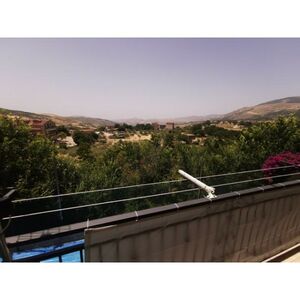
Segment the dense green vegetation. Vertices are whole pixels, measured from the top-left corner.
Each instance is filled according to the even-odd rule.
[[[220,138],[228,139],[229,138],[235,138],[239,136],[239,132],[231,130],[229,130],[219,127],[215,126],[208,121],[202,124],[197,124],[193,125],[190,129],[191,133],[195,134],[197,136],[201,137],[212,136]]]
[[[75,132],[73,135],[78,145],[77,149],[73,153],[60,149],[57,144],[43,136],[31,134],[29,128],[19,120],[14,121],[6,117],[0,117],[0,194],[7,188],[12,186],[18,189],[18,198],[39,196],[97,189],[153,182],[179,178],[178,169],[182,169],[195,176],[200,176],[260,168],[268,157],[287,151],[294,153],[300,152],[300,127],[299,120],[293,116],[279,118],[275,121],[255,124],[238,133],[232,133],[208,123],[190,128],[196,135],[204,137],[204,141],[200,143],[188,143],[181,129],[176,129],[170,132],[164,131],[153,131],[151,141],[129,142],[120,141],[112,145],[99,143],[94,145],[96,138],[94,134]],[[197,194],[182,194],[153,200],[127,202],[108,205],[91,209],[76,211],[64,215],[63,221],[58,215],[36,217],[34,223],[31,219],[25,222],[14,224],[13,230],[38,230],[37,226],[50,226],[129,211],[197,197]],[[100,194],[90,194],[68,197],[66,206],[133,197],[173,190],[173,186],[164,185],[141,190],[136,189],[126,190],[118,190]],[[57,208],[59,198],[52,198],[46,201],[16,206],[16,213],[23,213]],[[211,181],[204,181],[209,184],[223,183],[233,179],[221,178],[219,182]],[[176,188],[183,189],[193,187],[184,185]],[[205,130],[204,135],[196,130]]]
[[[13,121],[5,117],[0,117],[0,191],[12,186],[17,188],[20,196],[24,196],[45,195],[50,194],[58,190],[65,191],[76,189],[76,178],[78,174],[76,166],[71,158],[63,157],[59,156],[58,152],[52,141],[40,135],[36,136],[31,134],[28,127],[19,120]],[[59,181],[55,180],[59,177]]]
[[[119,131],[149,131],[154,130],[154,129],[153,125],[149,123],[145,124],[136,124],[135,126],[124,123],[122,124],[118,124],[118,123],[114,125],[114,128],[118,130]]]
[[[57,132],[57,134],[64,134],[64,136],[69,136],[71,135],[69,130],[68,129],[68,128],[63,125],[59,125],[61,126],[57,126],[56,130]]]
[[[76,156],[62,155],[52,141],[42,136],[33,136],[25,124],[19,120],[14,121],[4,117],[0,117],[0,188],[4,189],[10,186],[17,187],[21,197],[36,196],[99,188],[158,181],[176,178],[178,169],[182,169],[196,176],[258,168],[260,168],[264,161],[268,156],[277,154],[287,150],[294,152],[300,152],[300,137],[299,120],[295,117],[282,117],[272,122],[258,123],[239,133],[229,131],[210,124],[192,126],[192,132],[201,136],[203,131],[208,136],[202,146],[182,143],[183,138],[180,132],[168,132],[153,134],[151,141],[144,141],[137,143],[121,142],[110,146],[104,145],[96,151],[91,151],[90,146],[96,139],[95,135],[75,132],[74,137],[79,146]]]

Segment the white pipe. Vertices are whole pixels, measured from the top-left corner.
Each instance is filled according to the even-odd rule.
[[[185,172],[181,170],[177,171],[184,177],[194,183],[199,187],[207,192],[207,196],[205,196],[209,199],[215,198],[216,196],[215,194],[214,196],[215,190],[214,188],[207,185],[202,182],[194,177]]]

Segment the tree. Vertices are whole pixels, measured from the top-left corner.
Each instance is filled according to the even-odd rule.
[[[79,157],[85,160],[93,158],[92,157],[91,146],[90,144],[85,142],[86,143],[83,143],[81,142],[78,147],[76,152]]]
[[[64,125],[59,125],[61,126],[57,126],[56,130],[57,134],[63,133],[64,134],[66,135],[64,136],[69,136],[71,135],[69,131]]]
[[[20,120],[13,120],[7,117],[0,116],[0,189],[4,189],[10,186],[14,186],[20,177],[24,172],[24,162],[28,156],[28,144],[32,141],[33,137],[30,133],[29,128]]]
[[[269,182],[272,183],[272,182],[281,181],[284,179],[290,179],[287,177],[279,177],[274,179],[270,178],[271,177],[295,173],[299,172],[300,168],[300,153],[293,153],[289,151],[286,151],[279,154],[268,157],[265,161],[262,166],[262,168],[266,177],[269,177]],[[286,166],[287,168],[284,167]]]
[[[159,147],[161,144],[161,138],[160,134],[154,133],[152,133],[151,137],[151,141],[155,147]]]
[[[240,159],[241,159],[240,164],[249,169],[260,167],[264,161],[268,156],[277,154],[285,151],[300,152],[300,133],[299,124],[297,118],[293,116],[288,117],[280,117],[274,121],[269,122],[259,123],[243,131],[238,142],[239,146],[237,151],[241,154]]]
[[[166,147],[172,147],[174,143],[175,139],[174,133],[170,132],[166,132],[163,137],[163,146]]]
[[[201,124],[196,124],[192,126],[191,126],[190,130],[194,135],[202,137],[205,136],[204,130],[203,129],[203,125]]]
[[[73,138],[74,142],[78,145],[83,144],[88,144],[90,145],[94,143],[98,139],[98,135],[96,133],[92,132],[93,133],[88,133],[77,130],[73,133]]]
[[[43,136],[31,134],[29,129],[26,124],[20,120],[14,120],[0,116],[0,189],[4,189],[10,186],[17,187],[19,196],[24,197],[48,195],[57,192],[57,188],[56,173],[61,175],[59,181],[62,182],[60,192],[66,192],[73,189],[76,184],[75,166],[70,164],[70,159],[59,157],[57,150],[53,142]]]

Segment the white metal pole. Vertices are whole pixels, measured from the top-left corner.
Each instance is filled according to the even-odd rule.
[[[216,195],[214,195],[215,191],[215,189],[214,188],[207,185],[202,182],[194,177],[190,175],[182,170],[177,171],[184,177],[189,180],[195,184],[199,187],[207,192],[207,196],[205,196],[209,199],[211,199],[216,197]]]

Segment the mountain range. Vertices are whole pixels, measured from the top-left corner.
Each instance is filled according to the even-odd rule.
[[[295,114],[300,116],[300,96],[290,97],[279,99],[274,100],[266,102],[250,107],[245,107],[224,115],[222,119],[235,120],[247,120],[251,121],[260,120],[269,120],[277,117],[280,115],[286,115],[291,113],[295,113]]]
[[[87,117],[83,116],[71,116],[67,117],[50,114],[40,114],[15,110],[3,109],[0,108],[0,114],[16,116],[27,119],[52,119],[57,125],[61,125],[77,127],[89,127],[96,128],[100,126],[110,126],[116,123],[126,123],[131,125],[135,125],[139,123],[152,123],[156,122],[164,125],[167,122],[173,122],[177,124],[185,124],[202,122],[206,120],[241,120],[256,121],[269,120],[277,117],[280,115],[287,115],[291,113],[294,113],[300,117],[300,96],[296,96],[294,97],[289,97],[273,100],[249,107],[245,107],[223,115],[192,116],[176,118],[154,119],[144,119],[134,118],[115,120],[113,121],[100,118]]]
[[[115,122],[109,120],[98,118],[89,117],[81,116],[68,116],[70,117],[61,116],[53,114],[40,114],[29,112],[20,111],[16,110],[12,110],[0,108],[0,114],[16,116],[16,117],[20,117],[26,119],[35,119],[50,120],[54,121],[57,125],[61,125],[77,127],[89,127],[96,128],[100,126],[110,126],[115,124]]]
[[[164,124],[168,122],[172,122],[178,124],[201,122],[208,120],[217,119],[222,118],[223,115],[218,115],[214,114],[216,115],[196,116],[192,116],[173,118],[157,118],[149,119],[133,118],[119,119],[114,121],[117,123],[126,123],[132,125],[150,123],[155,123]]]
[[[208,120],[241,120],[256,121],[269,120],[277,117],[281,115],[287,115],[291,113],[294,113],[300,116],[300,95],[295,97],[288,97],[280,99],[273,100],[249,107],[244,107],[226,114],[222,115],[193,116],[187,117],[164,119],[126,119],[116,120],[116,122],[123,123],[127,123],[133,125],[140,123],[151,123],[155,122],[163,124],[167,122],[173,122],[177,124],[182,124],[202,122]]]

